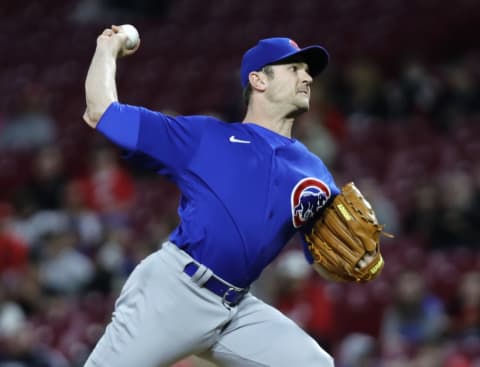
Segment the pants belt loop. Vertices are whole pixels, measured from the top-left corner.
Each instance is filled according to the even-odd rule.
[[[193,275],[191,278],[198,286],[203,287],[204,284],[211,278],[213,274],[212,270],[211,270],[202,264],[196,264],[199,266],[197,270]]]

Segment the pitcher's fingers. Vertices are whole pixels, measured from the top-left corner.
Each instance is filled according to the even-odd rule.
[[[366,264],[367,265],[366,261],[362,258],[362,259],[358,261],[357,266],[358,267],[361,269],[365,268]]]
[[[106,29],[102,32],[102,35],[107,36],[111,36],[113,33],[112,29],[108,28]]]
[[[371,254],[366,254],[365,256],[364,254],[363,260],[368,264],[373,260],[374,256],[370,255]]]

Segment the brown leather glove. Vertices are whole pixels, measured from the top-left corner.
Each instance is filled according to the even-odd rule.
[[[362,282],[370,281],[379,275],[384,265],[383,259],[380,252],[380,237],[383,233],[388,237],[394,237],[383,231],[383,225],[379,224],[371,206],[352,182],[351,182],[342,187],[341,193],[335,197],[333,201],[316,220],[310,233],[305,234],[305,238],[314,260],[314,268],[329,279],[337,281]],[[358,262],[363,259],[371,259],[367,266],[361,267]]]

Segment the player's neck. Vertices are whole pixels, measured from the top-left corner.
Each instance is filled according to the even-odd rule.
[[[293,126],[294,118],[292,117],[287,117],[281,113],[275,113],[272,111],[260,110],[250,106],[248,109],[243,122],[253,123],[273,131],[277,133],[286,137],[291,138],[292,124]]]

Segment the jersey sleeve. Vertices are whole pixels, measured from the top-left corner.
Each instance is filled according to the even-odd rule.
[[[96,128],[106,137],[124,150],[124,157],[145,168],[156,171],[161,174],[169,176],[175,176],[187,166],[199,143],[203,125],[201,116],[182,116],[174,117],[140,107],[127,105],[114,102],[108,107]]]

